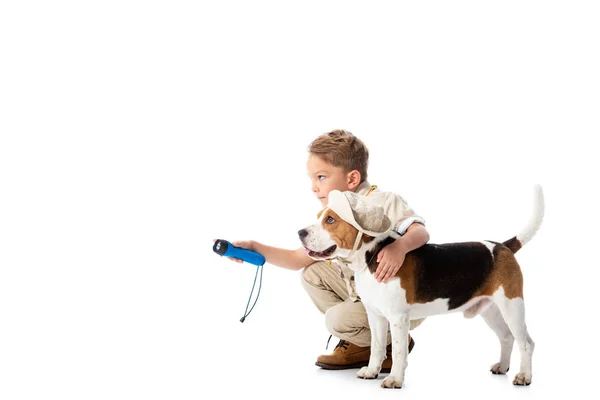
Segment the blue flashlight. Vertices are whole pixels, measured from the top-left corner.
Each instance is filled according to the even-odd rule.
[[[222,256],[224,256],[239,259],[255,265],[260,266],[264,264],[266,260],[264,256],[259,253],[246,249],[239,247],[233,246],[230,242],[220,239],[215,241],[213,248],[214,252]]]
[[[257,252],[232,245],[231,243],[223,239],[215,240],[213,247],[213,251],[219,255],[239,259],[258,266],[255,276],[253,284],[244,315],[239,321],[243,323],[254,307],[256,305],[262,284],[262,272],[264,264],[266,260],[264,256]],[[260,278],[258,292],[255,300],[250,310],[248,310],[259,272],[260,270]]]

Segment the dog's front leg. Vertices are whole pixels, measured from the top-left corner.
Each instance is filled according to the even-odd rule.
[[[373,379],[377,378],[380,371],[382,363],[385,358],[387,342],[387,330],[388,324],[386,318],[373,312],[369,307],[365,305],[366,310],[371,331],[371,340],[370,357],[368,366],[361,368],[357,374],[357,377],[363,379]]]
[[[382,381],[382,387],[387,388],[401,388],[403,384],[406,366],[407,366],[408,346],[408,334],[410,325],[410,321],[408,313],[400,313],[390,317],[390,327],[392,339],[392,368],[389,376]]]

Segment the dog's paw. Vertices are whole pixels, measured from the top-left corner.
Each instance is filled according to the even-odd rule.
[[[492,365],[490,369],[490,370],[492,373],[493,374],[505,374],[508,372],[509,368],[509,366],[508,365],[504,366],[503,367],[501,363],[497,363],[493,365]]]
[[[527,386],[531,384],[531,376],[527,377],[525,373],[519,372],[515,377],[513,381],[513,385],[523,386]]]
[[[361,379],[376,379],[378,376],[379,371],[374,368],[370,369],[370,368],[365,366],[360,369],[357,374],[357,377]]]
[[[381,384],[381,387],[386,388],[402,388],[403,382],[395,377],[391,375],[390,375],[383,379],[383,380]]]

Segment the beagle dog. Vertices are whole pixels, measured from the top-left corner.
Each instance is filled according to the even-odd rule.
[[[408,333],[410,321],[440,314],[462,311],[468,319],[480,314],[499,338],[501,349],[500,360],[490,368],[493,374],[504,374],[508,371],[514,340],[520,349],[521,366],[513,381],[513,385],[530,385],[532,378],[532,355],[535,345],[527,330],[523,294],[523,275],[514,254],[534,236],[543,221],[544,201],[542,187],[536,184],[534,198],[535,202],[534,213],[526,227],[516,236],[502,243],[491,241],[439,244],[427,244],[407,254],[402,266],[394,278],[385,283],[378,281],[373,277],[378,265],[377,254],[383,248],[401,236],[389,228],[391,224],[381,207],[369,202],[369,198],[350,192],[331,191],[328,198],[328,206],[319,213],[317,223],[299,231],[299,237],[309,256],[316,260],[332,260],[346,264],[354,272],[356,289],[366,309],[371,330],[371,354],[368,366],[362,368],[357,374],[359,378],[374,379],[378,377],[386,352],[388,322],[392,339],[392,370],[382,382],[383,388],[401,388],[404,382],[408,351]]]

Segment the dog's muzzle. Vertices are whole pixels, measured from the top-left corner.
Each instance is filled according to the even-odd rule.
[[[308,235],[308,230],[303,229],[298,231],[298,235],[308,256],[312,258],[324,259],[328,257],[336,251],[338,245],[333,245],[328,248],[324,250],[319,252],[313,250],[306,246],[305,240]]]

